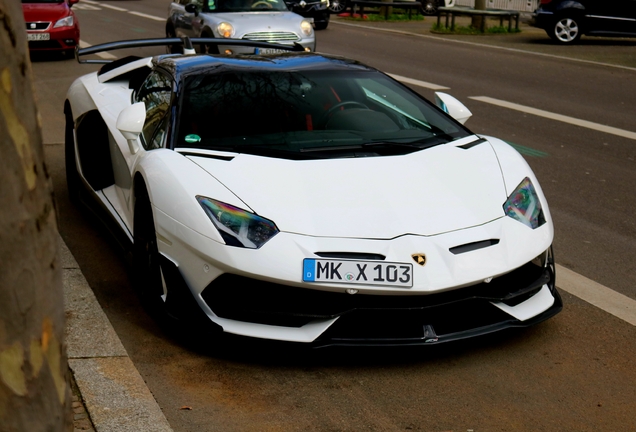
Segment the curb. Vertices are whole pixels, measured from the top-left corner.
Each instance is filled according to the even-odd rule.
[[[60,236],[59,247],[62,267],[66,324],[66,339],[68,363],[80,393],[96,432],[173,432],[162,411],[131,360],[82,273],[75,259]]]

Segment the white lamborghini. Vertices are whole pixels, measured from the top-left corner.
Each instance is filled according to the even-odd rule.
[[[556,286],[552,246],[554,231],[546,199],[533,172],[519,153],[501,139],[475,134],[462,125],[472,113],[450,95],[438,93],[436,105],[382,72],[352,60],[322,54],[292,51],[280,54],[223,56],[193,53],[189,43],[260,44],[256,41],[170,39],[115,42],[78,51],[78,58],[103,50],[140,46],[185,44],[185,53],[160,55],[149,58],[127,57],[104,65],[101,70],[78,78],[69,89],[65,104],[67,181],[71,196],[99,209],[132,252],[136,283],[153,310],[186,322],[213,336],[215,332],[318,346],[435,344],[484,334],[512,327],[525,327],[550,318],[563,308]]]

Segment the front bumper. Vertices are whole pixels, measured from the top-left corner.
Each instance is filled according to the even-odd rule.
[[[546,30],[550,28],[554,19],[554,13],[549,11],[537,10],[532,16],[528,24],[534,27],[537,27]]]
[[[545,268],[529,262],[551,246],[553,231],[549,223],[533,231],[510,218],[503,218],[482,226],[428,238],[415,236],[407,236],[385,241],[316,238],[280,233],[260,250],[226,247],[187,229],[157,212],[158,233],[160,252],[178,267],[178,273],[201,311],[226,333],[256,338],[305,343],[314,346],[345,345],[412,345],[441,343],[489,333],[513,327],[525,327],[547,319],[562,310],[562,301],[555,287],[554,263],[550,260]],[[404,251],[426,252],[430,265],[415,266],[414,279],[418,282],[411,288],[395,288],[360,286],[357,295],[347,294],[348,285],[303,283],[300,279],[303,259],[316,251],[346,250],[367,253],[374,251],[385,256],[387,261],[398,262],[404,259]],[[502,241],[480,249],[457,253],[459,241],[469,244],[479,238],[498,238]],[[519,251],[519,244],[528,246]]]
[[[36,32],[26,32],[29,34],[40,34],[48,33],[50,38],[49,40],[32,40],[28,42],[29,50],[34,51],[58,51],[73,50],[79,43],[79,29],[72,27],[65,27],[57,29],[53,29],[43,32],[40,31]]]

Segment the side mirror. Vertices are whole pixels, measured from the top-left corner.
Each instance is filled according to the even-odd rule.
[[[138,139],[142,131],[146,116],[145,104],[142,102],[138,102],[124,109],[119,115],[117,119],[116,126],[117,128],[127,140],[130,152],[134,155],[139,150]]]
[[[464,124],[472,115],[471,111],[467,107],[454,97],[445,93],[437,92],[435,94],[435,101],[437,106],[456,120],[462,124]]]
[[[194,3],[190,3],[185,6],[185,11],[189,13],[193,13],[197,17],[199,13],[197,5],[193,4]]]

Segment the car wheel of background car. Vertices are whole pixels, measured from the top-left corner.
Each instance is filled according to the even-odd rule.
[[[576,43],[581,38],[581,27],[579,18],[567,15],[561,17],[556,19],[552,27],[552,31],[549,34],[551,38],[559,43],[566,44]]]
[[[344,11],[347,7],[347,0],[332,0],[331,2],[330,0],[329,10],[334,13],[340,13]]]
[[[438,5],[438,0],[421,0],[421,5],[420,9],[423,15],[434,15],[437,13]]]
[[[160,322],[165,321],[168,316],[163,296],[164,292],[154,221],[150,200],[144,184],[136,187],[136,196],[133,227],[134,231],[133,260],[134,282],[136,288],[139,292],[142,302],[152,316]]]
[[[81,180],[77,169],[75,153],[74,124],[70,108],[67,103],[65,107],[65,115],[66,119],[65,130],[65,167],[67,184],[67,188],[71,202],[76,203],[80,200],[79,199]]]
[[[176,54],[183,53],[183,50],[181,45],[172,45],[166,47],[166,50],[168,54]],[[166,38],[173,38],[177,37],[173,26],[171,22],[169,20],[166,26]]]
[[[218,46],[214,45],[202,44],[199,47],[199,52],[203,54],[219,54],[219,51]],[[214,38],[214,35],[209,33],[202,33],[201,36],[203,38]]]

